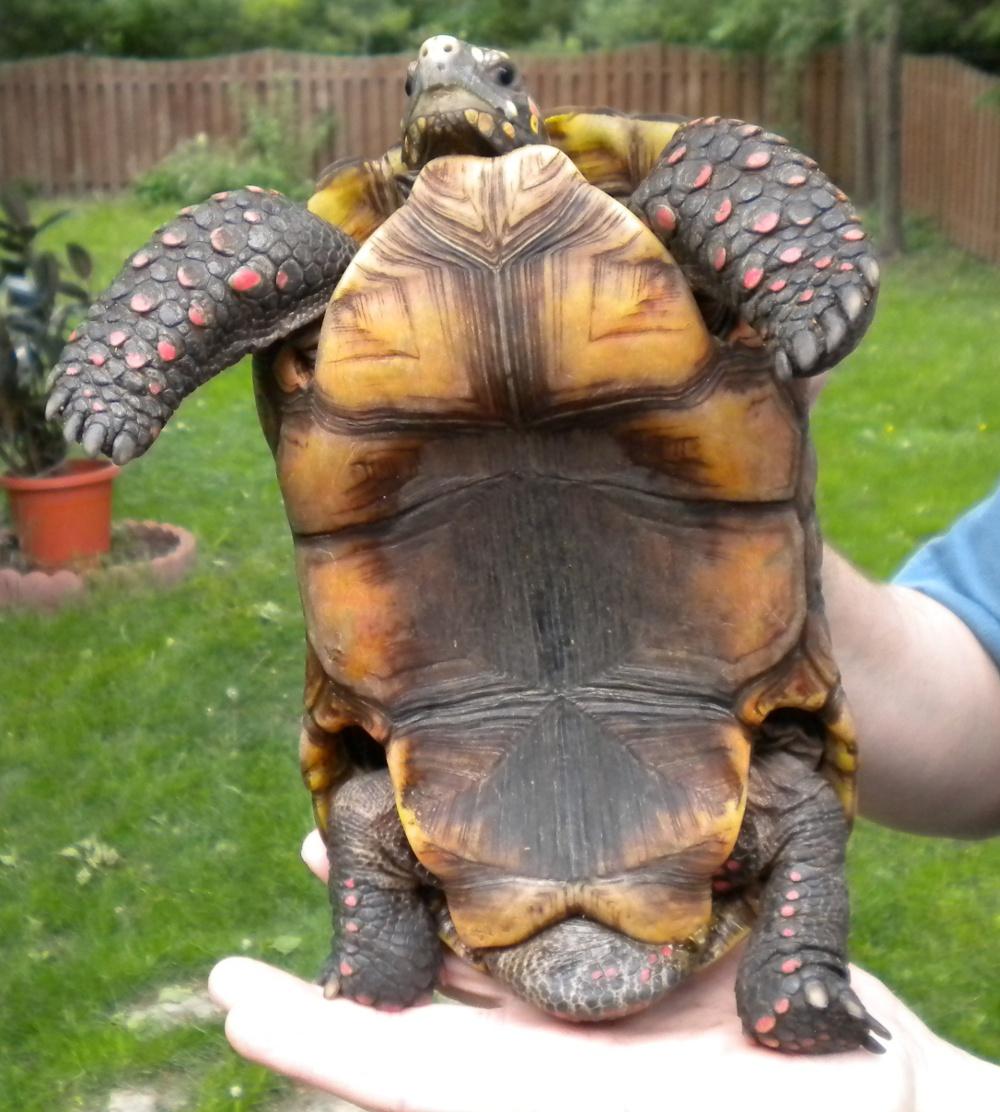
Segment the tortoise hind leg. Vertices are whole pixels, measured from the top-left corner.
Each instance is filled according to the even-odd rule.
[[[798,375],[818,374],[846,356],[860,340],[873,315],[879,277],[878,266],[847,197],[808,158],[780,137],[741,121],[715,118],[694,121],[679,129],[663,151],[658,164],[631,197],[630,205],[666,243],[694,287],[734,309],[775,347],[782,371]]]
[[[849,985],[847,962],[848,902],[844,870],[848,823],[835,792],[822,776],[789,752],[773,751],[757,757],[751,767],[749,801],[734,858],[751,875],[764,874],[757,920],[741,961],[736,984],[737,1007],[746,1033],[767,1047],[794,1052],[819,1053],[864,1048],[878,1053],[884,1049],[871,1035],[891,1036],[869,1015]]]
[[[330,865],[329,888],[334,927],[332,954],[320,978],[328,997],[343,995],[365,1004],[400,1007],[410,1005],[433,986],[442,956],[435,921],[423,892],[415,861],[398,818],[393,790],[387,770],[356,775],[336,792],[330,810],[327,840]]]

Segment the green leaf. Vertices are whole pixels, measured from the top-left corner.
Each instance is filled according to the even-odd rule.
[[[14,187],[8,187],[0,191],[0,204],[16,227],[24,227],[30,224],[30,215],[26,200],[22,191]]]
[[[59,210],[42,220],[34,229],[35,235],[39,234],[46,229],[70,214],[70,210]]]
[[[68,259],[72,268],[79,277],[86,280],[91,277],[93,270],[93,263],[90,254],[80,245],[76,243],[69,243],[66,249]]]
[[[268,945],[270,949],[284,956],[291,954],[301,946],[302,940],[301,936],[287,935],[280,935],[271,940]]]
[[[60,282],[57,287],[58,292],[82,302],[89,302],[90,295],[88,290],[74,283],[66,282]]]

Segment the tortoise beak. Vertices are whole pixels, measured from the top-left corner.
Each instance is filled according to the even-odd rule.
[[[446,154],[467,154],[483,156],[493,156],[505,153],[521,143],[515,130],[498,110],[485,101],[471,94],[467,88],[438,86],[423,91],[413,100],[404,122],[403,151],[404,161],[412,168],[421,167],[434,158]]]

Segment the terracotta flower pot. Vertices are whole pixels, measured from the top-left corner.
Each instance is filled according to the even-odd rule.
[[[58,474],[42,477],[0,476],[0,485],[7,491],[13,525],[20,549],[31,562],[42,568],[51,568],[92,560],[108,551],[110,547],[112,484],[120,469],[109,462],[94,460],[73,460],[64,465]]]

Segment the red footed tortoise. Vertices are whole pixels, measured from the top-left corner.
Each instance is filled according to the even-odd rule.
[[[409,68],[402,145],[379,160],[336,165],[305,210],[266,190],[236,190],[184,211],[133,257],[65,349],[50,404],[71,437],[122,462],[145,450],[185,395],[220,369],[253,351],[258,404],[291,524],[308,636],[302,768],[330,854],[334,939],[325,988],[370,1005],[409,1005],[435,983],[443,940],[541,1008],[571,1020],[601,1020],[641,1010],[747,935],[737,981],[737,1007],[747,1033],[768,1047],[804,1053],[879,1046],[871,1034],[886,1035],[848,986],[845,858],[857,751],[823,617],[813,458],[800,378],[837,363],[859,339],[873,311],[878,271],[847,198],[786,141],[740,121],[647,119],[571,110],[543,119],[505,54],[437,35]]]

